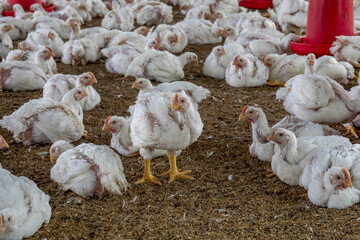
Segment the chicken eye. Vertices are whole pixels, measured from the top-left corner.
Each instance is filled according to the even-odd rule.
[[[254,113],[252,112],[254,111],[250,111],[250,114]]]
[[[282,137],[283,135],[283,133],[281,133],[278,135]]]
[[[114,124],[117,122],[115,120],[111,122]]]
[[[184,103],[185,102],[183,98],[181,101],[181,103]]]
[[[337,176],[337,179],[340,180],[340,176]]]
[[[142,84],[144,82],[140,81],[139,83]]]

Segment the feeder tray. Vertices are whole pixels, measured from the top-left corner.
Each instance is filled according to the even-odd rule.
[[[332,46],[332,44],[312,44],[306,43],[306,39],[307,38],[303,37],[300,43],[295,42],[291,42],[291,48],[293,52],[298,54],[301,55],[306,55],[310,53],[313,53],[317,58],[322,56],[325,55],[330,55],[330,49]]]
[[[52,4],[48,7],[45,7],[44,3],[42,1],[41,4],[45,11],[50,12],[52,12],[54,9],[54,4]],[[14,11],[6,11],[4,10],[2,14],[4,15],[2,16],[15,17],[15,15]],[[32,11],[28,11],[30,10],[26,11],[27,12],[34,12]],[[35,1],[34,3],[36,3]],[[25,11],[25,8],[24,9]]]
[[[247,8],[256,9],[266,9],[271,8],[273,7],[272,2],[272,0],[241,0],[243,1],[239,1],[239,6]]]

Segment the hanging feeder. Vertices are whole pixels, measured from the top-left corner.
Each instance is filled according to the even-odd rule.
[[[239,1],[239,6],[242,7],[254,9],[266,9],[271,8],[273,7],[272,2],[272,0],[243,0]]]
[[[54,6],[53,4],[49,5],[51,6],[45,7],[44,3],[40,0],[7,0],[7,4],[8,3],[12,6],[15,4],[20,4],[23,8],[25,11],[30,12],[30,6],[33,4],[40,4],[47,12],[51,12],[54,10]],[[7,16],[14,17],[15,15],[13,11],[3,11],[3,16]],[[31,12],[33,12],[32,10]]]
[[[310,0],[307,21],[306,36],[302,38],[300,43],[291,42],[291,48],[294,53],[301,55],[306,55],[310,53],[314,53],[318,57],[325,55],[330,55],[330,48],[336,39],[335,37],[341,35],[351,36],[354,35],[354,23],[353,0]]]

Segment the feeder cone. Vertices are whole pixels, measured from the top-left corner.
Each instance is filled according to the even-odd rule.
[[[240,0],[239,2],[239,6],[247,8],[256,9],[266,9],[271,8],[273,7],[272,2],[272,0]]]
[[[330,48],[336,39],[335,37],[341,35],[349,36],[354,35],[354,23],[353,0],[309,0],[309,7],[307,21],[306,37],[302,38],[302,43],[291,42],[291,47],[293,52],[302,55],[306,55],[313,52],[317,57],[324,55],[330,55]]]

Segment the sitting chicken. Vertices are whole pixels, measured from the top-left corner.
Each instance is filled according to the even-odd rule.
[[[183,29],[187,36],[188,42],[190,44],[212,44],[219,43],[222,41],[221,32],[222,29],[214,25],[209,21],[200,19],[188,19],[190,20],[186,20],[176,23],[175,26]]]
[[[210,95],[210,91],[204,87],[198,86],[190,82],[184,81],[179,81],[168,83],[162,83],[154,87],[151,82],[150,80],[143,78],[139,78],[134,81],[132,88],[135,88],[140,90],[138,98],[141,94],[146,93],[157,92],[161,91],[162,92],[172,92],[174,93],[184,91],[192,101],[193,104],[195,109],[198,110],[198,104],[209,95]]]
[[[0,25],[0,37],[1,41],[0,48],[0,58],[6,58],[6,57],[13,47],[13,43],[8,33],[10,31],[13,29],[11,25],[8,23],[4,23]]]
[[[265,114],[261,108],[246,105],[243,109],[240,116],[239,115],[239,120],[244,120],[252,124],[252,136],[253,142],[249,149],[251,157],[256,157],[260,160],[265,161],[271,161],[271,159],[274,154],[274,143],[267,140],[268,136],[277,128],[284,128],[293,132],[296,137],[317,136],[339,135],[339,132],[332,128],[327,126],[314,123],[308,121],[304,121],[295,117],[291,116],[287,116],[270,128]]]
[[[329,48],[331,52],[338,61],[346,61],[350,63],[355,67],[359,68],[360,66],[360,54],[359,50],[360,44],[360,36],[337,36],[335,41],[333,43],[333,47]]]
[[[8,32],[8,34],[11,38],[13,41],[23,39],[25,39],[28,33],[32,30],[34,26],[31,21],[13,18],[14,17],[1,17],[0,20],[0,24],[2,24],[7,23],[11,25],[12,29],[12,30]]]
[[[342,146],[326,148],[316,154],[306,166],[300,180],[300,185],[304,187],[308,190],[308,195],[309,199],[313,204],[325,207],[332,208],[343,209],[352,206],[360,201],[359,168],[360,167],[359,162],[360,145],[358,144],[347,146]]]
[[[239,34],[249,33],[262,31],[264,29],[276,29],[276,26],[274,22],[270,19],[264,17],[259,14],[260,13],[254,12],[250,12],[245,15],[243,19],[239,19],[236,25],[236,29]]]
[[[266,83],[271,86],[284,86],[285,82],[294,77],[300,74],[303,74],[305,70],[305,66],[306,56],[302,56],[295,54],[288,55],[284,54],[278,55],[280,54],[267,54],[263,56],[262,61],[269,69],[269,81]]]
[[[130,32],[122,32],[118,34],[112,39],[108,45],[110,47],[118,46],[123,45],[129,45],[136,48],[140,50],[140,49],[143,50],[149,42],[155,40],[151,37],[147,37],[142,34],[146,34],[149,30],[147,27],[145,27],[137,30],[141,31],[141,33],[138,33],[138,31]]]
[[[151,36],[160,40],[162,46],[159,50],[165,50],[170,52],[171,53],[178,53],[182,52],[187,45],[188,43],[187,37],[185,33],[182,29],[182,28],[171,25],[161,24],[156,27],[156,29],[152,32]]]
[[[155,93],[144,93],[137,101],[132,116],[131,127],[131,139],[134,145],[140,148],[140,153],[145,161],[145,172],[143,178],[139,179],[136,183],[151,182],[155,184],[160,184],[157,178],[151,174],[150,165],[153,154],[153,149],[166,149],[168,158],[170,163],[170,170],[164,173],[163,176],[170,175],[169,182],[179,178],[193,180],[193,177],[186,175],[192,171],[177,172],[176,157],[179,153],[179,150],[184,150],[191,144],[196,141],[202,132],[203,126],[199,113],[195,110],[191,101],[185,92],[175,93],[157,92]]]
[[[22,6],[23,5],[18,4],[14,4],[12,7],[14,14],[16,19],[29,20],[33,19],[33,13],[31,12],[25,12],[25,11]]]
[[[170,82],[179,80],[184,78],[184,74],[183,67],[189,63],[197,65],[198,61],[197,55],[195,53],[189,52],[184,53],[178,57],[166,51],[159,51],[152,49],[140,55],[135,58],[133,62],[129,65],[126,76],[143,77],[150,79],[154,79],[163,82]]]
[[[305,137],[296,138],[295,134],[288,130],[281,128],[276,128],[268,137],[268,141],[274,141],[279,147],[275,149],[275,153],[272,158],[271,165],[274,174],[278,176],[280,180],[291,186],[296,185],[300,185],[300,178],[306,165],[312,158],[315,154],[324,148],[336,146],[350,146],[351,142],[346,138],[339,136],[327,136]]]
[[[93,87],[92,84],[97,82],[97,80],[92,72],[89,72],[78,75],[73,83],[74,75],[70,75],[69,77],[64,77],[64,74],[57,77],[51,79],[44,85],[43,96],[44,97],[60,102],[65,94],[70,90],[74,88],[81,88],[85,90],[88,95],[79,102],[80,105],[83,111],[88,111],[92,109],[100,103],[100,96],[97,92]]]
[[[225,79],[228,84],[234,87],[251,87],[260,86],[265,84],[269,77],[269,71],[267,67],[258,59],[251,54],[247,53],[238,55],[234,58],[233,62],[228,64],[225,75]]]
[[[134,14],[139,25],[149,25],[168,24],[172,22],[173,21],[172,8],[164,3],[152,1],[146,1],[133,6],[136,10]]]
[[[34,45],[40,47],[37,45],[44,46],[49,46],[54,52],[56,57],[61,57],[62,55],[62,50],[64,43],[63,41],[55,31],[44,29],[36,29],[38,30],[32,32],[27,35],[26,41],[27,41]]]
[[[89,38],[79,38],[80,28],[79,24],[73,21],[68,21],[71,28],[71,36],[69,41],[64,44],[63,49],[63,55],[61,61],[65,64],[71,64],[72,66],[85,65],[89,62],[92,63],[100,58],[100,53],[98,45]]]
[[[51,215],[50,197],[40,190],[37,185],[26,177],[18,177],[13,175],[8,171],[0,167],[0,239],[21,239],[30,237],[41,227],[44,222],[48,223],[50,219]]]
[[[31,22],[33,25],[35,29],[43,29],[52,30],[56,32],[62,39],[66,39],[66,40],[70,38],[71,30],[70,26],[64,21],[63,20],[47,16],[39,15],[41,16],[34,17],[34,18]]]
[[[57,141],[50,147],[50,155],[52,162],[56,160],[56,164],[51,168],[51,179],[58,183],[63,191],[71,190],[80,196],[87,197],[97,195],[101,196],[107,192],[114,194],[122,195],[122,191],[127,191],[129,185],[124,174],[124,170],[121,159],[119,157],[112,149],[107,146],[84,143],[76,147],[65,141]]]
[[[131,140],[130,134],[130,130],[131,118],[127,118],[115,116],[109,116],[105,121],[104,125],[102,129],[104,131],[108,131],[112,134],[111,143],[111,147],[115,149],[119,154],[129,157],[136,156],[139,154],[139,147],[134,146]],[[153,157],[166,156],[166,150],[161,150],[155,149],[153,153]]]
[[[117,29],[123,31],[131,31],[134,27],[134,16],[130,8],[120,8],[120,5],[116,2],[118,1],[113,1],[112,5],[113,9],[106,14],[101,23],[101,27],[108,29]]]
[[[245,52],[244,48],[240,45],[233,44],[229,44],[229,45],[215,47],[206,59],[204,63],[203,70],[203,74],[207,76],[213,77],[219,79],[224,79],[227,66],[235,57],[235,56],[240,54],[244,54]]]
[[[83,113],[79,103],[87,94],[82,88],[76,88],[67,92],[62,99],[61,103],[47,98],[43,98],[31,100],[23,105],[9,116],[4,116],[2,120],[0,120],[0,126],[14,133],[14,137],[17,142],[21,142],[25,145],[28,145],[36,143],[52,143],[59,140],[76,141],[80,139],[87,132],[84,132],[83,117]]]
[[[103,18],[108,12],[108,10],[105,4],[102,0],[91,0],[92,2],[92,8],[90,12],[90,13],[93,18],[98,17],[99,17]]]
[[[184,20],[195,19],[211,20],[211,15],[210,8],[207,6],[202,5],[200,6],[199,6],[192,8],[187,12],[185,17]]]
[[[351,122],[357,115],[359,111],[358,105],[360,86],[353,87],[348,93],[339,83],[327,77],[319,75],[313,72],[315,61],[315,57],[307,57],[305,74],[298,75],[286,82],[285,87],[278,90],[276,94],[277,99],[284,99],[284,109],[301,119],[316,122],[338,123],[345,122]]]

